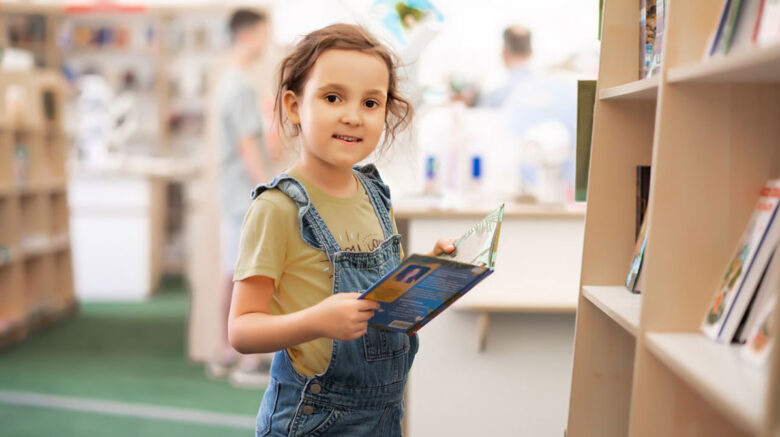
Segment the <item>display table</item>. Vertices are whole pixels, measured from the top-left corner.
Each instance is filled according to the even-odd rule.
[[[566,422],[570,381],[574,322],[578,293],[584,226],[584,206],[507,205],[500,237],[495,273],[480,284],[419,332],[421,345],[409,382],[407,428],[410,436],[440,435],[457,436],[486,435],[562,435]],[[438,238],[459,236],[491,210],[493,206],[449,209],[427,208],[397,200],[394,211],[400,232],[405,235],[405,253],[428,252]]]

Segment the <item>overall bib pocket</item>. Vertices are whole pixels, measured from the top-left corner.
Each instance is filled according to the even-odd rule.
[[[410,349],[410,339],[406,334],[395,332],[386,331],[374,328],[368,328],[367,333],[362,337],[366,361],[370,362],[391,359],[408,353]]]
[[[292,437],[312,437],[325,434],[337,421],[341,415],[340,411],[330,407],[309,403],[304,401],[298,408],[293,419],[289,435]]]

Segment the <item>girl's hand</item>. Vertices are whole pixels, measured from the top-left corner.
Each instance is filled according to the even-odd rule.
[[[380,306],[378,302],[365,299],[356,299],[361,293],[337,293],[327,298],[312,308],[317,329],[322,337],[346,341],[356,339],[364,335],[367,331],[369,320]]]
[[[455,250],[454,243],[458,240],[455,238],[442,238],[437,241],[432,252],[428,253],[429,256],[437,256],[443,253],[451,254]]]

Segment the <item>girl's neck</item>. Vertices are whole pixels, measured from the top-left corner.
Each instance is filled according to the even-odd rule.
[[[354,196],[357,192],[358,188],[357,181],[354,175],[351,167],[336,167],[314,159],[307,159],[303,154],[293,168],[315,186],[327,194],[335,197],[346,198]]]

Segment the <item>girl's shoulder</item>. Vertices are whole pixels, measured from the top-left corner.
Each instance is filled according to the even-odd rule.
[[[297,220],[298,209],[294,201],[280,190],[271,188],[264,191],[254,197],[249,206],[247,216],[272,216]]]

